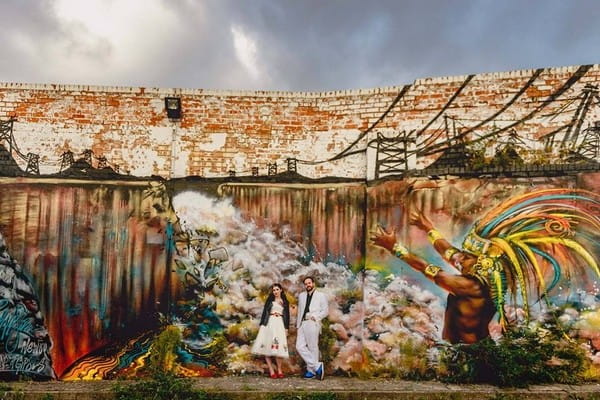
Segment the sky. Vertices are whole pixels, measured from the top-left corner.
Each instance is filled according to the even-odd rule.
[[[600,1],[596,0],[30,0],[0,0],[0,19],[3,53],[0,59],[0,82],[231,90],[323,91],[405,85],[421,78],[600,63]]]

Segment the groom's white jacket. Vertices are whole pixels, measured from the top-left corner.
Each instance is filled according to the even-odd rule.
[[[325,294],[316,289],[313,293],[311,301],[308,312],[306,318],[310,319],[313,316],[318,324],[323,318],[327,317],[328,313],[328,300]],[[303,314],[307,299],[307,293],[308,292],[304,291],[299,294],[298,299],[298,303],[297,328],[299,328],[302,322],[302,314]]]

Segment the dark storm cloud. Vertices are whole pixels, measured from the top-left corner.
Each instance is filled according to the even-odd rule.
[[[407,83],[418,77],[441,76],[560,65],[567,65],[598,62],[600,46],[598,20],[600,6],[592,1],[531,1],[525,2],[503,1],[375,1],[366,6],[364,1],[347,1],[277,2],[277,8],[265,0],[243,10],[237,10],[245,23],[260,27],[261,41],[268,43],[267,62],[280,81],[285,82],[292,88],[324,89],[354,87],[366,87]]]
[[[66,24],[52,5],[60,0],[6,0],[0,3],[0,21],[8,32],[0,68],[0,79],[4,81],[79,83],[110,85],[206,88],[211,89],[324,90],[401,85],[419,78],[555,66],[597,63],[600,52],[600,6],[593,0],[466,1],[330,0],[258,0],[158,1],[140,2],[136,14],[142,21],[139,30],[127,29],[115,36],[91,34],[83,22]],[[143,4],[156,4],[152,10]],[[62,67],[73,64],[76,70]]]

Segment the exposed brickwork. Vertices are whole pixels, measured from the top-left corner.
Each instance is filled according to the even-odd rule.
[[[135,175],[160,175],[166,177],[180,177],[189,175],[224,176],[232,169],[239,175],[250,175],[252,167],[258,167],[260,175],[266,175],[268,163],[277,163],[279,172],[286,168],[285,160],[289,157],[312,161],[326,160],[345,149],[385,113],[403,87],[316,93],[288,92],[228,92],[197,90],[22,84],[0,83],[0,119],[15,116],[14,135],[21,153],[40,153],[40,169],[43,174],[58,171],[61,153],[70,149],[77,155],[90,148],[96,156],[106,156],[109,163]],[[364,149],[378,131],[388,134],[403,130],[418,132],[417,144],[440,132],[443,121],[442,114],[459,119],[458,132],[492,118],[474,133],[480,136],[495,127],[504,127],[523,119],[512,128],[532,142],[534,150],[541,145],[535,140],[570,120],[572,113],[561,113],[551,118],[543,116],[561,110],[568,98],[578,95],[587,83],[600,83],[600,66],[594,65],[555,99],[551,97],[578,71],[578,67],[546,69],[525,89],[536,70],[416,80],[406,91],[403,97],[370,134],[361,139],[352,149]],[[298,172],[311,178],[330,175],[363,178],[373,167],[372,154],[359,153],[337,161],[313,165],[298,163]],[[179,122],[168,121],[163,102],[166,96],[181,96],[183,117]],[[437,156],[433,155],[409,161],[416,166],[425,166]],[[592,120],[600,120],[599,111],[595,108],[588,117]],[[18,160],[24,170],[26,162]]]

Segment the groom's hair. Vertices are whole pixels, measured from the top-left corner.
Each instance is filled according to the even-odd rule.
[[[316,282],[313,276],[305,276],[302,280],[303,284],[305,281],[305,280],[310,279],[315,285],[316,283]]]

